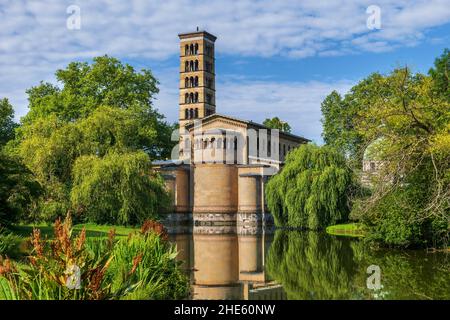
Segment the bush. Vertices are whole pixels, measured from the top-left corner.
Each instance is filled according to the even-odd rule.
[[[285,165],[281,172],[270,179],[267,185],[266,192],[267,204],[274,217],[276,226],[285,226],[307,228],[316,230],[343,221],[347,220],[350,207],[348,199],[353,187],[353,178],[351,170],[347,166],[344,156],[330,147],[321,147],[314,145],[303,145],[288,154]]]
[[[19,256],[19,248],[21,243],[23,239],[19,236],[13,234],[3,230],[2,230],[0,226],[0,256],[17,257]]]
[[[85,299],[161,299],[184,298],[187,294],[188,282],[187,277],[178,269],[178,263],[175,259],[177,254],[174,247],[166,241],[156,232],[157,228],[147,228],[147,232],[131,234],[128,239],[116,239],[112,230],[107,239],[94,239],[86,243],[86,233],[84,229],[76,238],[72,238],[72,227],[69,215],[64,222],[56,221],[54,230],[55,236],[53,240],[44,241],[41,237],[39,230],[35,229],[32,236],[33,251],[29,259],[29,264],[19,267],[8,259],[0,259],[0,299],[72,300]]]

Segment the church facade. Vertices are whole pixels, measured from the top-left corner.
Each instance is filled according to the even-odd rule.
[[[173,207],[167,219],[173,222],[193,222],[197,224],[219,223],[224,225],[262,222],[270,218],[265,205],[264,188],[268,178],[279,170],[283,165],[288,152],[309,140],[289,133],[274,130],[257,123],[216,113],[215,60],[215,45],[216,37],[205,31],[179,34],[180,41],[179,120],[179,144],[174,159],[165,161],[155,161],[152,166],[162,174],[173,197]]]

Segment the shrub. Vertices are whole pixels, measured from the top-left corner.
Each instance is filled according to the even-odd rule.
[[[110,232],[107,239],[93,239],[87,243],[85,229],[75,238],[72,237],[72,223],[69,215],[63,223],[59,220],[55,221],[54,234],[54,239],[45,241],[41,238],[39,230],[34,229],[31,241],[33,246],[33,250],[29,259],[29,264],[20,267],[6,259],[0,260],[0,299],[72,300],[77,299],[126,299],[130,298],[149,299],[161,299],[182,298],[186,296],[188,285],[187,277],[181,272],[175,259],[177,254],[175,248],[150,228],[147,233],[130,234],[128,239],[115,239],[114,230]]]
[[[15,257],[19,256],[19,248],[21,241],[22,243],[22,239],[21,237],[8,232],[1,229],[1,226],[0,228],[0,256],[3,255],[10,257]]]

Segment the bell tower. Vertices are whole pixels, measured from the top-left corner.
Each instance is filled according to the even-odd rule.
[[[179,104],[179,121],[180,129],[190,122],[196,119],[201,119],[216,112],[215,99],[215,69],[214,44],[217,37],[205,31],[198,31],[179,34],[180,42],[180,71]]]

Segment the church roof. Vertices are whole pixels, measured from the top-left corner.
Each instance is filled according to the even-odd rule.
[[[216,113],[213,114],[203,118],[202,120],[202,124],[204,124],[213,120],[217,118],[222,118],[242,123],[255,127],[262,129],[266,129],[270,130],[272,129],[268,127],[250,120],[245,120],[229,116]],[[307,142],[312,141],[301,136],[296,135],[286,132],[280,130],[279,132],[280,136],[284,136],[295,140],[301,140]],[[195,122],[191,122],[186,125],[186,129],[188,129],[193,127]]]

